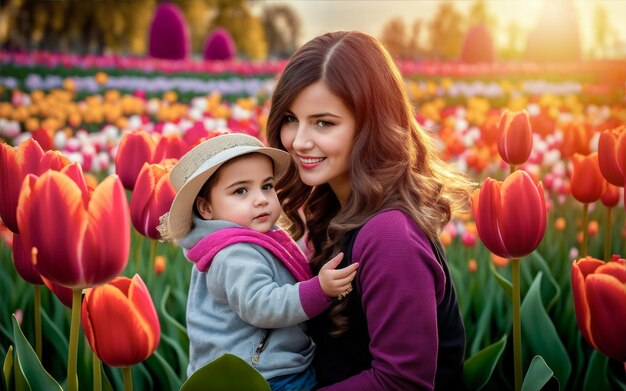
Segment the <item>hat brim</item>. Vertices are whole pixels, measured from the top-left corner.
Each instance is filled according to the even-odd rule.
[[[285,173],[289,166],[291,158],[287,152],[273,148],[245,145],[231,148],[217,154],[202,164],[184,183],[178,191],[172,203],[167,221],[168,236],[172,239],[178,239],[186,235],[191,228],[193,217],[193,206],[197,196],[205,182],[226,162],[236,157],[254,153],[259,153],[268,156],[273,162],[275,179],[278,179]],[[175,167],[172,172],[177,168]]]

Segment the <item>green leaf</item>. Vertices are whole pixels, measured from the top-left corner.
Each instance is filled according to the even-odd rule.
[[[166,304],[171,290],[169,285],[167,285],[160,304],[160,308],[162,315],[180,331],[183,335],[187,336],[187,332],[186,328],[182,325],[173,317],[169,314],[166,308]]]
[[[522,387],[522,391],[540,391],[550,380],[553,376],[553,372],[543,359],[541,356],[535,356],[532,361],[529,368],[523,381]]]
[[[612,388],[609,382],[608,373],[609,358],[603,354],[595,350],[592,353],[585,376],[583,386],[583,391],[608,390]]]
[[[26,339],[20,328],[15,315],[12,318],[14,339],[16,351],[16,362],[21,368],[27,383],[28,387],[34,390],[57,390],[62,391],[61,387],[49,373],[44,369],[30,344]]]
[[[560,339],[555,327],[548,315],[544,307],[541,294],[541,282],[542,274],[540,271],[535,278],[524,299],[521,308],[522,344],[526,354],[535,355],[540,355],[554,372],[555,376],[560,384],[567,384],[571,371],[571,362],[564,346]]]
[[[506,278],[499,274],[495,268],[494,264],[490,261],[490,269],[491,273],[495,276],[496,280],[504,291],[504,292],[509,299],[513,298],[512,297],[512,286],[511,282],[506,279]]]
[[[269,385],[259,372],[240,358],[231,354],[225,354],[205,365],[192,374],[182,386],[180,391],[193,391],[200,390],[223,391],[236,391],[244,389],[248,391],[270,391]]]
[[[179,389],[181,385],[181,381],[167,361],[160,355],[158,351],[155,351],[149,358],[144,361],[144,364],[148,367],[155,377],[155,382],[166,389],[171,390]]]
[[[4,360],[3,367],[1,382],[0,386],[0,390],[4,391],[9,389],[13,389],[12,385],[13,377],[12,379],[13,361],[13,346],[11,345],[8,350]]]
[[[505,348],[507,336],[505,334],[499,341],[486,347],[471,357],[465,360],[463,368],[463,381],[467,389],[474,390],[479,390],[487,384]]]
[[[543,302],[546,309],[549,311],[558,300],[561,294],[561,289],[558,283],[553,276],[551,271],[546,261],[537,250],[535,251],[528,256],[528,260],[532,266],[543,273],[541,289]]]

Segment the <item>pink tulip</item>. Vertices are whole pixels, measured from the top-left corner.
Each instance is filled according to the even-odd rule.
[[[115,162],[116,166],[116,173],[119,177],[125,188],[129,190],[133,189],[138,175],[144,163],[152,163],[155,149],[155,143],[150,135],[145,131],[141,130],[127,133],[123,136],[118,148]]]
[[[135,228],[139,233],[152,239],[159,239],[160,235],[156,228],[159,224],[159,217],[168,212],[170,208],[175,195],[175,191],[169,180],[169,172],[175,163],[176,159],[167,159],[158,164],[152,164],[144,163],[136,181],[130,204],[131,219]]]

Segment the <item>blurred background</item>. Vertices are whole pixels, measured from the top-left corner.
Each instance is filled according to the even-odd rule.
[[[626,0],[545,0],[383,1],[309,1],[177,0],[170,2],[178,8],[190,42],[189,57],[201,57],[208,37],[215,28],[223,27],[232,35],[239,57],[249,59],[283,58],[287,56],[302,43],[323,32],[342,29],[364,30],[382,40],[398,57],[407,59],[462,60],[464,39],[479,27],[485,31],[472,44],[493,45],[493,56],[486,60],[520,60],[563,61],[606,58],[626,58],[626,25],[622,22],[626,12]],[[84,54],[118,54],[140,56],[149,54],[150,29],[158,6],[167,2],[155,0],[3,0],[0,6],[0,43],[5,50],[42,50]]]

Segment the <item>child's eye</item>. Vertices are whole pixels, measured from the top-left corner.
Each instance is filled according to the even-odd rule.
[[[236,188],[238,189],[234,190],[233,194],[239,195],[243,195],[247,193],[247,189],[245,188]]]
[[[274,187],[274,185],[270,183],[266,184],[262,186],[262,190],[266,191],[269,190],[273,189]]]
[[[284,122],[287,123],[297,122],[298,121],[296,117],[292,115],[288,114],[284,116]]]

